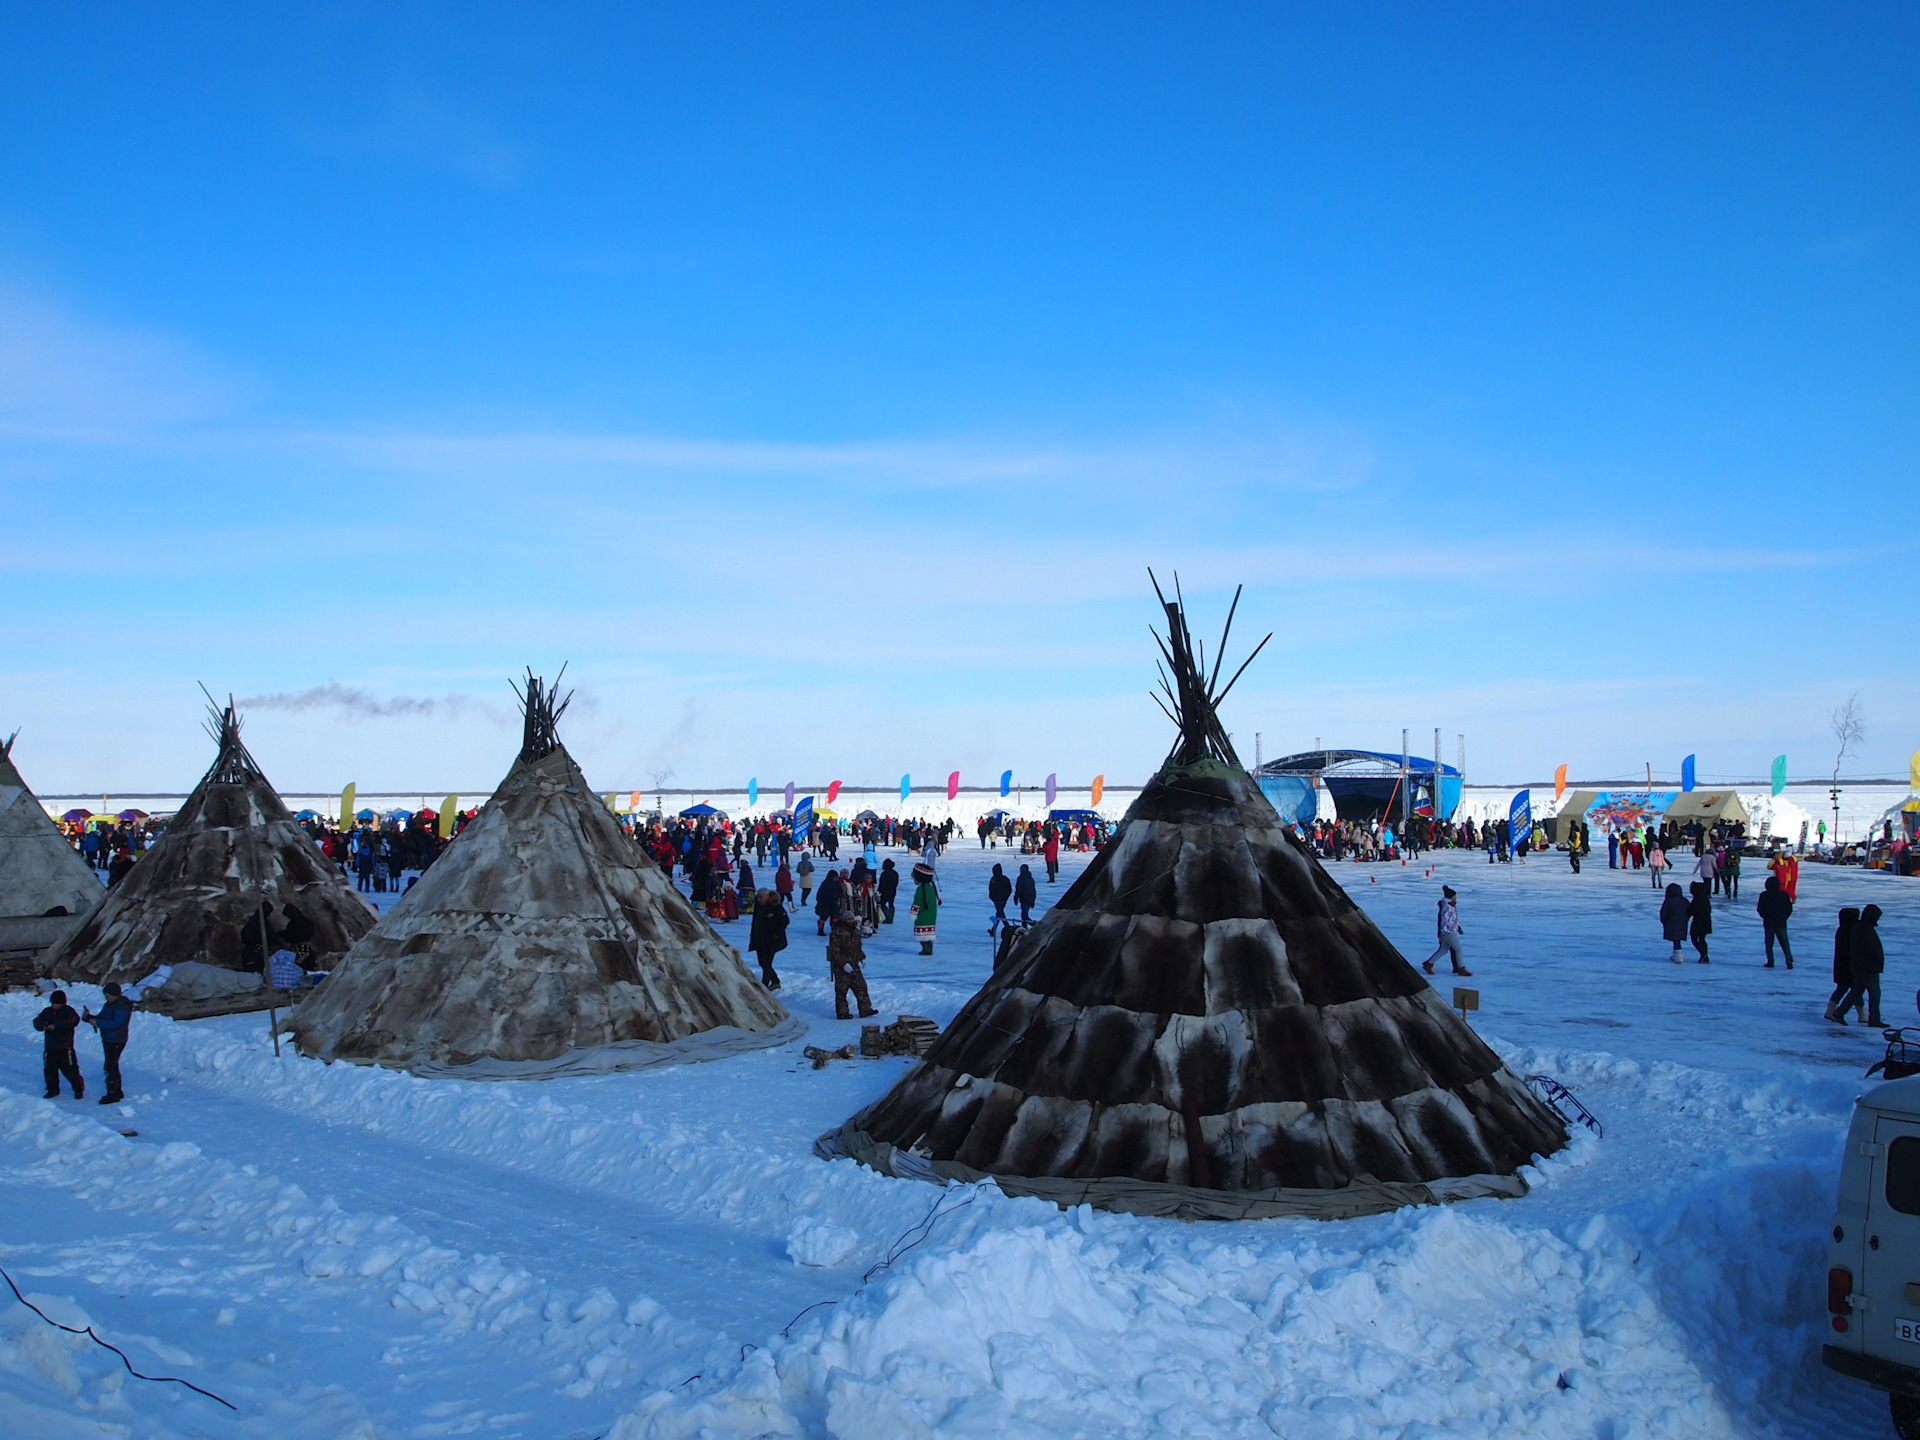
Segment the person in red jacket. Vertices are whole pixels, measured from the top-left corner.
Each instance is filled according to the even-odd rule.
[[[1056,882],[1059,866],[1060,843],[1057,830],[1049,826],[1043,851],[1049,883]]]

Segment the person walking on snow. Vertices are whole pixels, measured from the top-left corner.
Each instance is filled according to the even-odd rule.
[[[912,876],[916,883],[912,899],[915,938],[920,944],[920,955],[932,956],[937,924],[937,917],[940,899],[933,869],[923,862],[914,866]]]
[[[837,870],[829,869],[825,878],[821,883],[814,903],[817,919],[817,934],[825,935],[827,924],[839,913],[845,894],[845,886]]]
[[[988,897],[994,908],[994,916],[989,926],[989,936],[996,936],[1000,925],[1006,923],[1006,905],[1012,897],[1013,887],[1011,880],[1004,875],[1002,866],[997,863],[992,866],[992,874],[988,882]]]
[[[1060,844],[1057,829],[1049,826],[1043,849],[1043,855],[1048,876],[1048,884],[1056,883],[1059,867]]]
[[[1852,988],[1838,1008],[1840,1014],[1864,1001],[1868,1012],[1865,1024],[1874,1027],[1885,1026],[1880,1013],[1881,986],[1884,967],[1884,949],[1877,930],[1877,923],[1882,913],[1878,905],[1870,904],[1863,908],[1850,936]]]
[[[1691,903],[1689,907],[1689,937],[1698,954],[1698,963],[1709,963],[1707,937],[1712,931],[1712,914],[1710,886],[1704,881],[1694,881],[1691,886]]]
[[[1661,889],[1663,876],[1667,868],[1667,860],[1664,848],[1657,838],[1651,838],[1646,855],[1652,886],[1656,891]]]
[[[762,891],[756,896],[749,936],[749,951],[754,954],[760,967],[763,984],[770,991],[781,988],[781,982],[774,967],[774,956],[787,946],[786,932],[790,921],[785,907],[772,892]]]
[[[882,862],[877,885],[877,891],[882,913],[882,923],[890,925],[895,922],[897,892],[900,884],[900,876],[893,859],[889,858]]]
[[[44,1034],[44,1075],[46,1088],[45,1099],[59,1098],[60,1077],[65,1076],[76,1100],[84,1098],[85,1089],[74,1048],[74,1035],[82,1019],[68,1004],[65,992],[56,990],[49,997],[50,1004],[33,1020],[34,1029]]]
[[[1029,865],[1022,863],[1019,874],[1014,883],[1014,897],[1021,910],[1021,923],[1024,927],[1032,925],[1031,910],[1037,903],[1037,887]]]
[[[859,1018],[867,1018],[879,1013],[872,1005],[862,966],[865,957],[857,919],[849,907],[835,914],[827,948],[827,957],[834,990],[836,1018],[844,1020],[854,1018],[849,1012],[848,997],[849,991],[857,1003]]]
[[[1777,876],[1769,876],[1755,907],[1762,920],[1766,959],[1764,968],[1774,968],[1774,951],[1776,940],[1784,954],[1785,968],[1792,969],[1794,964],[1787,931],[1787,922],[1792,912],[1793,903],[1786,893]]]
[[[1828,1021],[1845,1025],[1843,1001],[1850,1001],[1854,986],[1853,977],[1851,944],[1852,932],[1860,917],[1858,907],[1846,907],[1839,910],[1835,935],[1832,969],[1834,988],[1828,1001],[1824,1016]]]
[[[1463,933],[1458,913],[1456,893],[1451,886],[1443,886],[1443,894],[1439,901],[1437,922],[1438,948],[1422,965],[1426,973],[1433,974],[1435,963],[1443,954],[1450,957],[1453,974],[1471,976],[1472,972],[1463,964]]]
[[[84,1010],[81,1018],[83,1022],[94,1026],[102,1043],[106,1093],[98,1103],[104,1105],[118,1103],[124,1099],[121,1071],[119,1062],[128,1040],[130,1021],[134,1008],[133,1002],[124,997],[121,986],[114,981],[103,985],[104,1004],[98,1015]]]
[[[1689,904],[1678,883],[1669,883],[1659,911],[1663,937],[1672,945],[1671,961],[1676,964],[1683,963],[1682,948],[1687,938]]]
[[[800,906],[805,907],[813,887],[814,867],[809,856],[804,851],[795,871],[800,887]]]

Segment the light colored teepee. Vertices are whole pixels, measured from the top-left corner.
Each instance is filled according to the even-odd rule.
[[[16,769],[11,753],[17,734],[0,745],[0,963],[6,964],[8,982],[18,977],[23,984],[36,973],[40,957],[80,923],[80,918],[100,902],[104,893],[102,883],[40,804]]]
[[[566,702],[529,673],[522,698],[525,715],[522,751],[490,800],[425,874],[292,1018],[295,1042],[304,1054],[480,1079],[528,1078],[629,1069],[777,1044],[803,1031],[613,817],[558,739],[556,726]]]
[[[1005,1191],[1141,1213],[1220,1219],[1292,1214],[1334,1218],[1459,1197],[1526,1193],[1517,1169],[1566,1144],[1565,1126],[1484,1044],[1321,867],[1240,765],[1217,716],[1219,662],[1207,677],[1177,604],[1167,604],[1168,696],[1181,738],[1101,854],[967,1005],[912,1071],[818,1146],[900,1176],[969,1180],[991,1175]]]
[[[142,981],[162,965],[202,964],[219,971],[243,972],[242,928],[256,921],[264,902],[276,945],[293,919],[310,968],[324,969],[372,926],[375,917],[291,815],[241,740],[239,718],[232,702],[213,711],[208,728],[219,747],[215,762],[168,824],[164,832],[90,916],[48,958],[54,977],[94,983]],[[249,987],[196,1006],[194,1014],[265,1007],[265,989]],[[155,1009],[172,1009],[164,985],[148,998]]]

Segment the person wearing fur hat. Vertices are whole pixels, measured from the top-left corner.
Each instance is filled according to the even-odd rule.
[[[915,939],[920,943],[920,955],[932,955],[940,898],[932,867],[923,861],[914,865],[912,874],[915,884],[912,901]]]
[[[836,1019],[850,1019],[848,996],[850,991],[858,1006],[858,1016],[864,1019],[879,1013],[872,1005],[862,966],[865,958],[857,913],[847,904],[833,918],[827,948],[827,955],[834,991]]]

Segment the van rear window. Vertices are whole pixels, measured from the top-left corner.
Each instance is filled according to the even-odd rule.
[[[1920,1216],[1920,1138],[1902,1137],[1893,1140],[1889,1147],[1885,1191],[1887,1203],[1897,1212]]]

